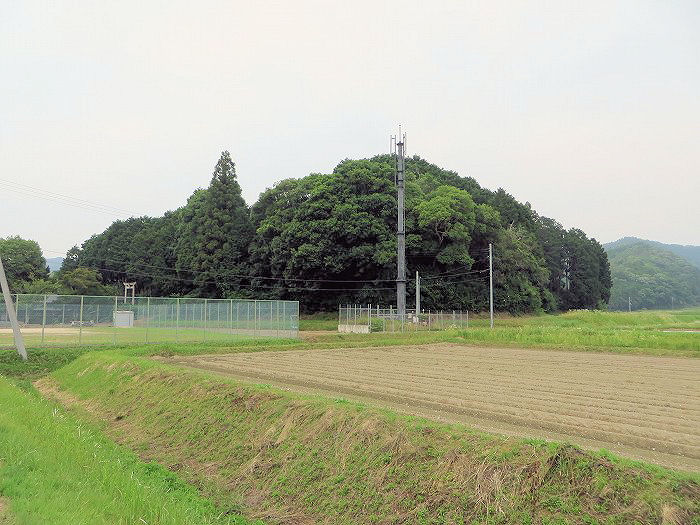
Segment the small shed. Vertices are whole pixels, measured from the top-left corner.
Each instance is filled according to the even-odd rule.
[[[114,318],[114,327],[133,327],[134,323],[134,311],[115,311]]]

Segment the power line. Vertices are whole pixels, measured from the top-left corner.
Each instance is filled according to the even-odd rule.
[[[396,282],[392,279],[369,279],[365,280],[353,279],[329,279],[295,278],[277,277],[236,274],[230,272],[226,270],[197,270],[185,268],[169,267],[136,262],[105,258],[101,258],[102,261],[134,266],[151,268],[159,270],[165,270],[175,272],[184,272],[196,274],[222,275],[222,276],[236,279],[267,280],[286,282],[308,282],[331,283],[381,283]],[[442,273],[421,277],[421,279],[432,280],[445,277],[455,277],[488,272],[488,270],[473,270],[462,272],[454,272],[451,270]],[[116,273],[124,273],[130,275],[139,275],[131,270],[125,269],[95,268],[101,271]],[[45,250],[46,252],[57,253],[62,253],[51,250]],[[154,277],[154,274],[145,274],[143,275]],[[165,276],[161,276],[158,278],[165,278]]]
[[[142,277],[149,277],[157,279],[174,280],[194,283],[199,284],[219,284],[223,281],[211,281],[191,279],[176,276],[160,275],[146,273],[132,272],[121,272]],[[328,292],[341,291],[363,291],[363,288],[316,288],[294,287],[288,287],[289,292],[298,290],[303,291],[324,291]],[[244,284],[239,284],[238,286],[249,288],[278,289],[278,287],[253,284],[246,285]],[[92,267],[92,269],[100,271],[107,271],[114,272],[114,270],[109,269]],[[391,287],[389,288],[371,288],[367,290],[392,290],[395,288]]]
[[[105,262],[111,262],[121,264],[130,265],[177,272],[184,272],[196,274],[216,274],[228,277],[242,279],[253,279],[283,281],[312,282],[358,283],[372,283],[395,282],[395,279],[369,279],[365,280],[351,279],[339,280],[341,279],[314,279],[275,277],[240,274],[236,274],[223,269],[201,270],[197,270],[185,268],[168,267],[135,262],[104,258],[99,258]],[[134,272],[124,269],[108,269],[100,268],[100,270],[121,273],[131,274]]]
[[[429,283],[423,283],[423,277],[420,278],[422,287],[437,286],[441,286],[448,285],[453,286],[464,283],[478,283],[485,282],[488,277],[489,276],[485,275],[477,278],[453,280],[449,280],[433,281]]]
[[[94,202],[67,195],[4,179],[0,179],[0,185],[6,190],[15,192],[27,196],[52,200],[60,204],[76,207],[92,211],[115,215],[137,216],[140,214],[109,205]]]
[[[476,270],[458,273],[454,273],[438,274],[433,276],[429,276],[421,277],[421,280],[428,279],[437,279],[445,277],[453,277],[469,275],[474,274],[479,274],[488,272],[487,268],[486,270]]]

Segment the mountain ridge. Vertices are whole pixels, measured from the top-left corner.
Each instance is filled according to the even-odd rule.
[[[604,249],[610,254],[610,250],[621,248],[639,242],[645,243],[671,252],[685,259],[696,267],[700,269],[700,246],[694,245],[687,245],[663,243],[659,241],[638,238],[631,236],[627,236],[611,242],[603,244]]]
[[[632,309],[666,309],[700,305],[700,270],[687,259],[669,250],[661,248],[656,244],[639,240],[634,242],[620,244],[616,247],[606,249],[611,270],[612,284],[609,306],[610,310],[626,310],[630,304]]]

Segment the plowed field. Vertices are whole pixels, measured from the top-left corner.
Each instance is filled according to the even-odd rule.
[[[532,437],[566,440],[590,448],[606,448],[625,455],[687,470],[700,470],[700,359],[669,358],[593,353],[520,349],[479,348],[445,344],[407,347],[243,353],[228,355],[177,357],[168,361],[304,391],[318,391],[366,401],[437,419],[463,422],[487,430]]]

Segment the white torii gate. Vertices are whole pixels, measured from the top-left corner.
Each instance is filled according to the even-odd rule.
[[[123,283],[124,287],[124,304],[126,304],[127,298],[127,291],[130,290],[131,292],[131,304],[134,305],[134,301],[135,293],[136,282],[131,282],[129,283],[125,282]]]

